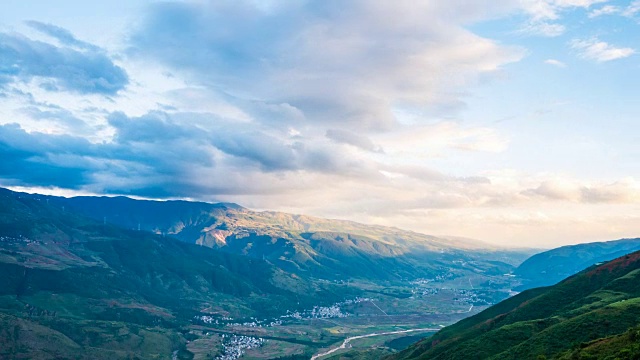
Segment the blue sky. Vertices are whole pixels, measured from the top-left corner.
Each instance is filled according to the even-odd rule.
[[[640,1],[572,0],[425,1],[172,1],[54,2],[8,0],[0,19],[0,186],[58,194],[120,194],[152,198],[176,198],[236,202],[255,209],[269,209],[396,226],[431,234],[464,236],[512,246],[546,246],[636,236],[640,233],[640,102]]]

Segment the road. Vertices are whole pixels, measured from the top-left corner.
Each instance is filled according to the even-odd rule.
[[[344,340],[342,344],[338,347],[334,348],[322,353],[317,354],[311,357],[311,360],[315,360],[320,358],[331,354],[341,349],[343,349],[353,340],[377,336],[389,335],[396,334],[413,332],[422,331],[432,331],[436,332],[440,330],[439,328],[419,328],[421,329],[416,329],[402,330],[389,332],[379,333],[375,333],[350,337]]]

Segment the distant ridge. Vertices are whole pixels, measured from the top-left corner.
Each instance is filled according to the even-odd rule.
[[[62,197],[16,193],[22,196],[42,201],[59,208],[127,229],[149,231],[162,236],[170,236],[188,243],[197,244],[230,253],[265,260],[287,271],[302,272],[311,276],[327,279],[339,279],[347,277],[385,279],[389,280],[436,276],[444,269],[456,268],[462,273],[470,271],[474,273],[502,274],[512,271],[514,266],[523,261],[530,252],[504,250],[482,242],[466,239],[436,237],[390,227],[362,224],[350,221],[334,220],[270,211],[253,211],[232,203],[208,203],[202,202],[137,200],[125,197]]]
[[[611,260],[629,253],[640,250],[640,238],[633,239],[624,239],[602,242],[597,242],[565,246],[539,253],[532,256],[517,267],[514,273],[523,280],[523,284],[520,289],[525,289],[535,287],[552,285],[594,264]]]

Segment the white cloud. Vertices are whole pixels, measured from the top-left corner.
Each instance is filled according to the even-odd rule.
[[[598,9],[591,11],[588,16],[590,18],[594,18],[605,15],[613,15],[617,14],[623,16],[632,18],[636,16],[640,11],[640,0],[635,0],[626,7],[617,6],[611,5],[606,5]]]
[[[561,17],[560,13],[566,9],[575,8],[588,8],[595,4],[607,2],[609,0],[522,0],[521,3],[526,12],[530,14],[533,21],[539,21],[556,20]]]
[[[238,99],[249,99],[267,104],[286,104],[299,112],[306,123],[338,126],[351,131],[389,130],[398,124],[392,110],[397,106],[424,108],[457,108],[464,102],[464,89],[501,71],[506,64],[519,61],[524,55],[523,48],[507,46],[467,30],[467,24],[501,15],[509,1],[498,1],[488,6],[471,5],[467,2],[407,1],[390,3],[353,0],[339,3],[321,2],[312,4],[283,2],[267,11],[255,7],[251,1],[200,3],[168,3],[156,4],[138,32],[132,36],[132,53],[165,64],[194,82],[207,86],[212,85]],[[185,14],[174,21],[164,21],[176,13]]]
[[[614,182],[585,182],[559,177],[555,177],[547,180],[543,180],[537,187],[523,191],[523,195],[535,197],[539,196],[551,200],[556,200],[569,201],[579,203],[606,203],[615,204],[634,203],[640,201],[640,183],[631,177]]]
[[[628,57],[635,53],[634,49],[626,47],[624,48],[620,47],[616,47],[600,40],[594,38],[587,40],[580,40],[576,39],[571,42],[571,47],[579,52],[581,57],[599,62],[605,62]]]
[[[530,22],[526,27],[522,29],[522,32],[549,37],[556,37],[562,35],[566,30],[565,26],[557,23],[543,22]]]
[[[552,1],[556,6],[563,7],[578,7],[587,8],[595,4],[608,2],[608,0],[556,0]]]
[[[393,161],[405,160],[412,161],[419,161],[431,157],[439,157],[453,149],[468,151],[498,153],[507,149],[509,142],[507,137],[494,129],[486,127],[476,127],[464,126],[458,123],[449,121],[443,121],[436,124],[406,127],[384,135],[379,135],[376,139],[390,156],[394,157]]]
[[[530,16],[530,21],[522,28],[521,32],[549,37],[554,37],[562,35],[566,29],[564,25],[558,22],[562,17],[562,13],[568,10],[578,8],[587,9],[593,5],[599,3],[607,2],[609,0],[521,0],[521,5],[524,11]]]
[[[596,9],[590,12],[588,16],[590,18],[594,18],[605,15],[609,15],[616,14],[621,12],[621,9],[617,6],[610,5],[606,5],[598,9]]]
[[[625,9],[622,12],[623,15],[629,17],[633,17],[640,12],[640,0],[635,0]]]
[[[544,61],[545,64],[552,65],[554,66],[563,68],[567,66],[566,65],[564,62],[554,59],[548,59]]]

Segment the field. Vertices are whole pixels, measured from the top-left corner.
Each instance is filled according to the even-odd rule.
[[[390,354],[401,350],[441,328],[480,311],[489,305],[508,296],[512,278],[507,276],[491,278],[493,289],[474,287],[473,283],[488,280],[478,276],[474,278],[442,279],[438,281],[421,280],[404,283],[398,282],[384,286],[367,283],[350,283],[349,287],[357,287],[365,294],[361,297],[327,307],[319,307],[306,312],[290,313],[274,319],[204,319],[211,322],[190,325],[190,334],[195,339],[187,344],[187,349],[194,354],[194,359],[209,359],[218,357],[222,359],[236,359],[231,354],[242,355],[242,359],[308,359],[312,356],[340,346],[346,338],[370,334],[378,334],[417,329],[431,329],[419,331],[367,337],[350,341],[347,347],[320,359],[339,359],[346,354],[350,358],[357,358],[358,354],[373,356],[371,350],[378,354]],[[250,345],[236,342],[234,349],[223,347],[234,337],[244,337],[247,342],[258,338],[261,342]]]

